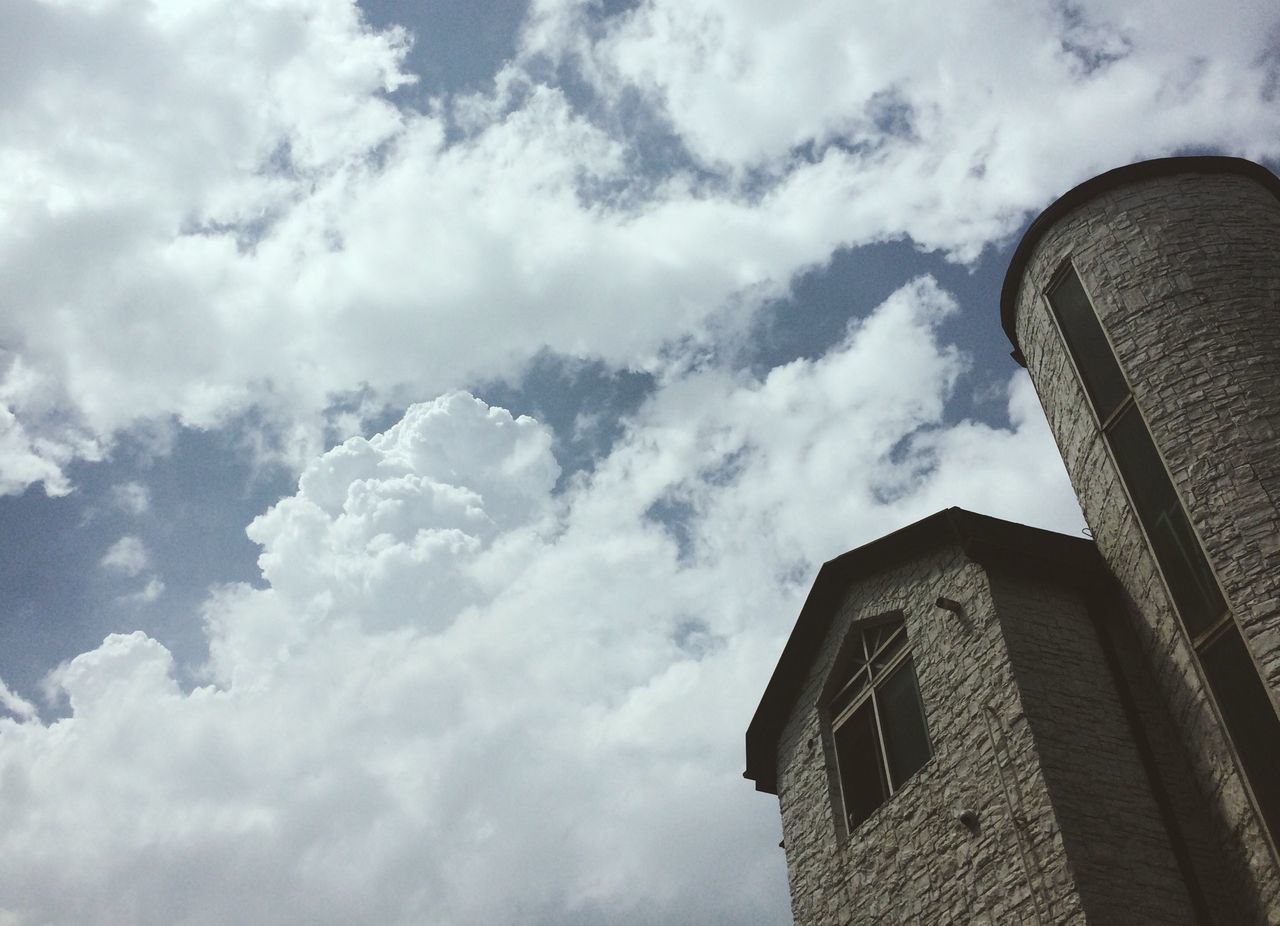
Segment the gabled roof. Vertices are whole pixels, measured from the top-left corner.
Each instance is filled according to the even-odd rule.
[[[816,657],[830,629],[832,619],[843,595],[855,580],[871,576],[946,546],[958,547],[971,561],[1044,577],[1066,580],[1072,584],[1096,580],[1106,567],[1091,541],[970,512],[953,506],[832,559],[821,567],[746,734],[746,769],[743,776],[756,782],[756,790],[777,794],[776,755],[778,740]]]

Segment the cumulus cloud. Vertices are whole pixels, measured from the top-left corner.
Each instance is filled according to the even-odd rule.
[[[1086,175],[1134,158],[1198,146],[1272,157],[1280,150],[1272,40],[1280,18],[1273,3],[1239,3],[1218,11],[1194,4],[1023,4],[1014,9],[974,0],[932,8],[820,2],[782,13],[766,4],[654,0],[610,18],[584,0],[535,2],[520,52],[486,93],[397,107],[387,92],[404,85],[405,33],[370,31],[351,2],[131,4],[16,1],[0,12],[5,99],[0,117],[0,344],[11,356],[0,381],[0,492],[42,481],[51,493],[67,492],[66,464],[105,453],[121,431],[171,422],[214,428],[248,412],[263,425],[263,451],[300,466],[318,452],[337,397],[365,389],[375,403],[433,394],[486,377],[511,376],[542,349],[653,370],[671,343],[703,336],[710,320],[741,317],[841,246],[905,237],[965,260],[1015,229],[1026,212]],[[568,92],[547,74],[570,74]],[[655,132],[672,143],[657,153]]]
[[[149,566],[150,557],[145,545],[138,537],[131,535],[124,535],[110,546],[99,562],[101,568],[130,577],[137,576]]]
[[[793,362],[755,380],[718,367],[692,366],[667,380],[630,421],[610,455],[559,492],[549,429],[458,392],[415,406],[381,435],[351,439],[310,461],[295,493],[252,522],[268,587],[225,586],[203,606],[211,654],[196,688],[183,690],[169,652],[145,634],[115,635],[51,673],[72,713],[47,725],[0,719],[0,908],[20,922],[522,923],[786,922],[789,906],[777,848],[777,806],[742,782],[742,733],[819,562],[929,511],[937,496],[1072,529],[1080,519],[1044,426],[1028,414],[1025,381],[1011,384],[1011,429],[944,424],[945,405],[967,360],[936,337],[955,302],[927,277],[903,287],[821,358]],[[964,465],[1000,473],[999,491],[959,484],[949,462],[954,451]]]
[[[1009,427],[947,419],[948,402],[969,361],[937,335],[957,304],[927,276],[908,283],[822,354],[754,376],[718,361],[719,339],[840,246],[905,237],[965,261],[1015,229],[1027,211],[1098,168],[1191,146],[1273,157],[1279,149],[1273,5],[993,4],[970,0],[938,8],[817,2],[782,14],[770,4],[651,0],[610,18],[586,0],[535,0],[519,54],[485,94],[397,105],[406,35],[369,30],[351,2],[12,2],[0,12],[0,492],[70,492],[69,464],[110,454],[116,436],[259,422],[261,447],[297,466],[298,488],[249,525],[265,586],[222,586],[202,604],[208,663],[184,667],[147,634],[114,634],[47,677],[71,713],[43,724],[30,704],[0,684],[0,920],[37,923],[730,923],[787,920],[774,805],[741,782],[741,735],[819,562],[952,503],[1074,532],[1082,522],[1024,375],[1008,381]],[[544,350],[652,372],[657,386],[603,458],[563,481],[548,427],[448,389],[486,377],[513,376]],[[128,534],[106,551],[101,567],[141,583],[136,601],[154,604],[165,590],[140,539]],[[364,410],[433,394],[380,434],[324,448],[325,425],[357,429]],[[147,494],[123,485],[114,503],[142,514]]]

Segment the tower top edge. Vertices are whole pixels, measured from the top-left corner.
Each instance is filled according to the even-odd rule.
[[[1003,281],[1000,298],[1001,322],[1007,337],[1014,348],[1013,356],[1021,364],[1021,353],[1016,334],[1016,320],[1018,291],[1024,273],[1036,246],[1047,231],[1066,215],[1091,200],[1113,189],[1140,182],[1183,174],[1228,174],[1248,178],[1260,184],[1280,200],[1280,178],[1266,167],[1248,159],[1228,156],[1177,156],[1140,161],[1109,170],[1082,182],[1061,195],[1042,211],[1029,226],[1016,247]]]

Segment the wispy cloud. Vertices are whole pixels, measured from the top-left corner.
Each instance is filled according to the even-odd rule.
[[[162,596],[166,588],[164,581],[156,575],[148,576],[144,586],[137,591],[121,596],[118,600],[142,604],[154,603]]]
[[[39,716],[35,706],[9,689],[2,679],[0,679],[0,708],[23,721],[32,720]]]
[[[139,515],[144,514],[150,509],[150,492],[146,486],[138,482],[126,482],[112,486],[111,493],[112,504],[120,510],[132,515]]]
[[[148,567],[151,558],[144,544],[138,537],[131,535],[124,535],[111,545],[99,561],[100,566],[104,569],[130,577],[136,576]]]

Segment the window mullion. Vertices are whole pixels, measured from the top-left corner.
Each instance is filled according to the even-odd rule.
[[[847,679],[826,702],[834,761],[828,769],[836,778],[833,789],[841,804],[847,833],[851,833],[897,792],[899,786],[918,770],[932,753],[918,690],[913,704],[904,706],[901,682],[895,682],[903,672],[910,672],[910,685],[918,689],[903,619],[898,615],[894,621],[878,621],[871,629],[855,627],[851,632],[857,636],[846,649],[851,659],[842,661],[835,671],[847,671],[847,662],[856,660],[855,653],[862,653],[862,667],[853,675],[865,678],[860,684],[866,686],[855,695],[848,694],[852,681]],[[908,751],[891,757],[888,748],[897,741],[897,725],[901,722],[911,729],[902,741]],[[893,686],[888,693],[877,690],[880,685]],[[904,707],[916,716],[903,716]],[[924,735],[923,741],[917,734],[917,727]]]
[[[1191,520],[1173,477],[1135,400],[1100,317],[1069,260],[1045,293],[1049,309],[1103,437],[1103,443],[1165,587],[1171,609],[1196,656],[1201,675],[1234,750],[1244,782],[1253,793],[1264,827],[1274,841],[1280,830],[1280,787],[1275,787],[1275,770],[1280,759],[1280,719],[1267,695],[1265,683],[1228,604],[1217,575]]]
[[[1134,400],[1132,392],[1127,394],[1105,419],[1100,421],[1100,430],[1105,434],[1122,414],[1126,411],[1134,404]]]
[[[852,701],[845,707],[833,718],[832,723],[833,728],[838,728],[862,706],[870,695],[871,690],[869,687],[867,691],[860,697]]]
[[[1215,623],[1193,638],[1192,645],[1197,652],[1201,652],[1217,639],[1225,628],[1234,624],[1230,611],[1224,611]]]
[[[865,631],[862,635],[864,651],[866,655],[869,686],[868,696],[871,702],[876,731],[876,737],[880,763],[883,771],[886,791],[889,796],[893,795],[893,785],[885,748],[885,740],[876,691],[876,687],[881,673],[875,673],[871,664],[872,654],[867,643]]]
[[[893,777],[889,766],[883,727],[881,719],[876,690],[873,685],[870,694],[877,735],[877,744],[879,751],[879,756],[884,774],[887,794],[891,797],[894,792]]]
[[[892,674],[893,670],[910,656],[910,650],[905,647],[894,655],[890,661],[886,663],[880,671],[876,673],[876,678],[879,679],[885,678]]]

